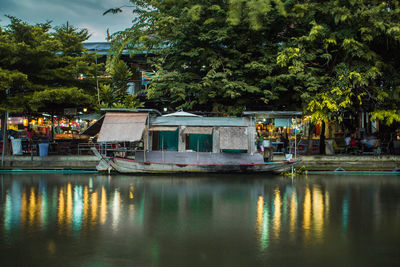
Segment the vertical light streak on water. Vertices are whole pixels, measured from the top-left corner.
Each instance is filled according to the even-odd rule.
[[[61,230],[64,228],[65,216],[65,205],[64,192],[63,188],[60,188],[58,200],[58,220],[59,229]]]
[[[93,178],[90,178],[89,181],[89,190],[92,191],[93,187]]]
[[[134,221],[133,220],[135,217],[135,204],[131,203],[129,205],[129,217],[130,221]],[[132,184],[129,188],[129,199],[133,200],[134,198],[135,200],[135,188]]]
[[[130,201],[129,208],[129,219],[132,223],[133,222],[135,214],[135,204],[131,202]],[[131,201],[135,199],[135,189],[133,185],[130,185],[129,190],[129,198]]]
[[[269,215],[268,204],[268,200],[267,197],[264,201],[264,205],[263,222],[262,226],[261,243],[261,249],[264,250],[268,248],[269,244]]]
[[[295,239],[296,222],[297,218],[297,201],[296,192],[294,191],[293,190],[290,199],[290,237],[292,241]]]
[[[31,227],[35,224],[34,223],[36,212],[36,202],[35,189],[36,188],[32,187],[30,189],[29,201],[28,212],[29,212],[28,223],[29,227],[33,228]]]
[[[119,189],[115,189],[113,200],[112,216],[113,220],[112,223],[112,227],[114,231],[117,231],[118,229],[120,218],[120,204],[121,206],[120,192],[117,190]]]
[[[74,193],[73,210],[72,223],[72,227],[75,232],[79,232],[81,228],[82,223],[83,203],[83,193],[82,186],[75,185],[74,188]]]
[[[21,202],[21,191],[22,191],[20,182],[15,180],[12,182],[11,195],[7,189],[7,195],[10,195],[11,212],[10,217],[10,227],[12,228],[16,228],[20,226],[20,222]]]
[[[257,236],[259,240],[261,237],[262,226],[263,218],[264,204],[264,200],[263,196],[259,196],[257,202],[257,209],[256,226]]]
[[[342,223],[343,233],[344,235],[347,231],[348,221],[348,212],[349,205],[348,201],[348,197],[346,194],[344,201],[343,199],[342,210]]]
[[[288,186],[284,192],[282,200],[281,210],[282,214],[281,219],[281,225],[285,225],[288,219],[287,217],[288,215],[288,196],[292,191],[292,190],[291,186]]]
[[[42,229],[46,229],[48,220],[48,202],[47,189],[46,184],[41,181],[39,188],[40,188],[39,201],[40,199],[40,224],[42,228]]]
[[[144,217],[145,201],[145,194],[143,194],[139,205],[139,219],[138,217],[140,225],[143,225],[144,221]]]
[[[100,224],[105,224],[107,217],[107,198],[106,191],[103,185],[101,193],[100,214]]]
[[[306,241],[307,243],[310,237],[310,232],[311,212],[311,195],[309,187],[307,186],[305,190],[305,193],[303,207],[303,229],[305,243]]]
[[[82,214],[83,220],[83,226],[84,228],[87,227],[88,220],[89,202],[89,198],[88,187],[86,186],[84,186],[83,195],[83,216]]]
[[[15,180],[12,183],[12,185],[11,190],[6,190],[5,195],[4,221],[4,229],[6,233],[10,231],[12,229],[18,228],[21,220],[21,187],[19,182]]]
[[[282,204],[281,199],[280,192],[279,188],[276,188],[274,192],[274,209],[273,224],[274,236],[276,240],[278,240],[280,235],[281,219],[281,206]]]
[[[51,207],[50,213],[51,211],[51,217],[57,220],[58,213],[57,215],[58,209],[58,187],[56,186],[51,190],[52,192],[52,194],[50,203]]]
[[[263,218],[264,204],[264,200],[263,196],[259,196],[257,200],[257,208],[256,213],[257,211],[256,218],[256,236],[261,246],[259,247],[262,249],[263,249],[262,238],[262,228]]]
[[[315,232],[315,236],[316,240],[322,240],[323,236],[324,218],[324,209],[323,196],[320,187],[314,184],[312,194],[312,199],[313,203],[312,206],[313,210],[312,214],[313,218],[313,228]]]
[[[66,222],[68,229],[69,230],[70,230],[72,222],[73,203],[72,187],[71,183],[68,183],[67,188],[67,193],[66,210]]]
[[[130,205],[129,203],[129,218],[131,222],[134,220],[135,216],[135,205],[131,203]]]
[[[98,194],[97,192],[93,192],[91,195],[91,218],[90,223],[92,227],[96,225],[97,225],[98,207]]]
[[[326,227],[327,227],[329,223],[330,208],[330,204],[329,197],[330,199],[329,192],[327,191],[325,191],[324,198],[325,214],[325,223]]]
[[[12,206],[12,202],[11,197],[8,191],[6,191],[5,205],[4,214],[4,230],[7,235],[11,229],[13,213]]]
[[[21,210],[20,215],[21,213],[21,220],[20,218],[21,224],[21,228],[24,228],[27,222],[27,197],[26,192],[23,188],[22,192],[21,203]]]
[[[135,190],[133,185],[132,184],[129,188],[129,199],[134,199],[135,198],[134,194],[134,190]]]

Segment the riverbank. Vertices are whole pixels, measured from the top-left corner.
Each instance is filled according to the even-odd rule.
[[[361,170],[366,171],[389,171],[400,168],[400,156],[396,155],[375,156],[369,155],[356,156],[354,155],[314,155],[308,156],[301,156],[302,161],[296,167],[300,167],[304,166],[305,169],[311,171],[332,171],[339,168],[349,171],[357,171]],[[58,169],[95,170],[98,163],[97,157],[89,155],[70,155],[68,156],[52,156],[42,157],[36,156],[32,157],[28,156],[5,156],[5,166],[1,169]],[[284,159],[282,155],[275,155],[273,160],[282,160]]]

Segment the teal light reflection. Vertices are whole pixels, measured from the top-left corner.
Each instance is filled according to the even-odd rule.
[[[48,221],[48,202],[47,189],[45,185],[41,186],[40,187],[40,195],[41,199],[40,216],[40,220],[42,228],[46,228]]]
[[[11,198],[7,191],[6,193],[6,197],[4,213],[4,229],[7,234],[11,229],[12,217],[12,209]]]
[[[83,190],[82,186],[75,185],[74,190],[73,219],[72,217],[73,230],[77,232],[81,230],[82,223],[83,203]]]
[[[260,238],[261,244],[261,250],[264,250],[268,248],[269,244],[269,219],[268,204],[267,199],[264,204],[264,210],[262,227],[261,240]]]
[[[347,230],[348,222],[348,216],[349,210],[348,212],[349,206],[348,199],[347,197],[343,200],[342,209],[342,225],[343,229],[346,233]]]

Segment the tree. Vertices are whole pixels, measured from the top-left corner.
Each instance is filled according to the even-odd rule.
[[[397,108],[400,98],[400,56],[396,51],[400,48],[399,1],[372,1],[368,0],[324,1],[303,0],[293,2],[288,8],[290,20],[293,24],[290,41],[284,44],[277,58],[277,62],[284,67],[288,67],[288,71],[296,81],[296,90],[300,92],[306,108],[311,114],[314,121],[318,120],[341,119],[346,112],[354,113],[360,111],[372,112],[381,119],[387,118],[389,122],[400,119]]]
[[[239,112],[247,108],[264,108],[266,103],[271,103],[284,95],[290,99],[290,95],[286,94],[285,77],[275,78],[282,68],[276,62],[276,56],[281,42],[286,40],[281,33],[285,31],[285,13],[281,1],[235,1],[229,2],[220,0],[206,1],[181,1],[177,0],[167,1],[132,0],[135,19],[132,27],[113,35],[112,50],[114,65],[123,48],[129,48],[132,53],[148,53],[149,62],[156,74],[147,92],[147,97],[157,101],[161,107],[168,105],[173,108],[182,108],[194,110]],[[114,13],[122,10],[117,8],[108,11]]]
[[[98,108],[140,108],[144,106],[144,103],[141,102],[137,94],[130,95],[127,91],[132,77],[132,73],[130,69],[126,63],[123,60],[119,59],[113,64],[108,64],[108,71],[111,75],[111,79],[107,83],[105,82],[100,85],[101,97],[101,102]]]
[[[1,92],[4,97],[0,101],[0,108],[13,111],[28,112],[42,110],[54,113],[61,112],[67,107],[79,107],[93,105],[95,98],[95,84],[94,80],[95,66],[94,54],[87,53],[83,48],[82,42],[89,38],[88,30],[79,30],[67,24],[56,28],[52,31],[50,22],[34,25],[30,25],[14,17],[9,17],[11,23],[0,31],[0,80]]]

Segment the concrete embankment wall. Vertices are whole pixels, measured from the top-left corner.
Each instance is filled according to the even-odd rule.
[[[308,170],[323,170],[332,171],[338,168],[341,168],[347,171],[355,171],[361,170],[365,171],[370,170],[370,171],[387,170],[393,170],[400,167],[400,156],[394,156],[390,155],[386,156],[374,156],[370,155],[356,156],[337,155],[327,156],[316,155],[314,156],[301,156],[302,160],[297,166],[304,166]]]
[[[4,168],[8,169],[12,168],[31,169],[53,169],[60,168],[83,169],[95,169],[99,161],[97,157],[93,156],[83,155],[72,155],[70,156],[51,156],[43,157],[35,156],[31,158],[30,156],[6,156],[4,161],[5,165]]]
[[[400,156],[371,156],[373,155],[353,156],[340,155],[334,156],[326,156],[317,155],[313,156],[299,156],[303,160],[296,166],[299,167],[304,166],[308,170],[323,170],[332,171],[338,168],[342,168],[347,171],[356,170],[393,170],[400,167]],[[5,156],[5,168],[8,169],[18,168],[25,169],[55,169],[60,168],[83,169],[95,169],[99,161],[95,156],[81,155],[69,156],[54,156],[42,157],[36,156],[32,158],[29,156]],[[274,160],[282,160],[283,156],[279,155],[274,156]]]

